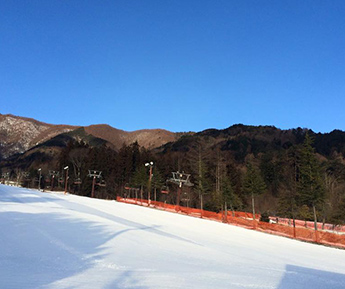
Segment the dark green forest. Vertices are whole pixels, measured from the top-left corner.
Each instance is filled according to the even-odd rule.
[[[337,130],[327,134],[316,133],[306,129],[281,130],[271,126],[255,126],[235,125],[223,130],[210,129],[199,133],[183,134],[178,140],[152,150],[148,150],[139,146],[137,142],[122,146],[118,151],[100,140],[92,143],[70,137],[64,140],[60,138],[43,145],[31,152],[1,162],[2,181],[7,178],[29,187],[38,187],[38,182],[43,190],[64,190],[66,172],[63,168],[68,167],[68,192],[75,194],[91,197],[93,178],[89,176],[89,169],[103,172],[95,183],[95,198],[115,199],[117,195],[147,198],[150,191],[150,198],[176,205],[177,185],[168,181],[174,172],[178,171],[190,174],[190,180],[194,185],[190,187],[183,187],[180,205],[205,209],[217,212],[224,209],[254,212],[264,215],[276,216],[338,224],[345,224],[345,133]],[[151,182],[149,180],[149,167],[144,165],[149,162],[153,162]],[[52,180],[52,170],[56,173]],[[37,181],[41,173],[41,182]]]

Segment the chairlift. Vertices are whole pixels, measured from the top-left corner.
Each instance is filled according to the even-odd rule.
[[[58,180],[58,183],[62,183],[60,184],[64,183],[64,180],[61,176]]]
[[[58,171],[50,170],[49,171],[49,175],[54,178],[59,176],[59,172]]]
[[[27,182],[31,180],[30,175],[28,172],[24,172],[23,171],[22,176],[25,182],[26,180]]]
[[[169,194],[169,190],[168,186],[162,186],[161,191],[162,194]]]
[[[178,172],[172,172],[173,177],[167,180],[169,182],[179,185],[180,187],[185,186],[186,186],[190,187],[194,185],[194,184],[190,182],[190,174],[185,174],[187,173],[176,171]]]
[[[97,184],[97,185],[102,187],[106,187],[106,182],[103,180],[102,180],[98,183]]]
[[[80,178],[76,178],[73,183],[76,185],[78,185],[82,184],[82,182]]]
[[[190,201],[189,194],[187,192],[183,192],[182,196],[181,201],[185,202],[189,202]]]

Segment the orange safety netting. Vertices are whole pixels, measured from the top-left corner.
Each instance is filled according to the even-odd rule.
[[[345,234],[345,226],[336,225],[325,223],[318,222],[317,225],[317,229],[320,230],[325,230],[339,232],[344,232]],[[290,226],[292,225],[293,220],[288,218],[273,217],[269,217],[270,221],[271,222],[279,224],[282,224]],[[295,220],[295,226],[298,227],[302,227],[314,229],[315,225],[313,221]]]
[[[150,207],[172,212],[176,212],[196,217],[203,218],[226,223],[246,228],[253,229],[263,232],[297,239],[302,241],[313,242],[337,247],[341,248],[345,248],[345,234],[341,234],[332,232],[322,231],[318,223],[318,229],[316,232],[311,225],[305,227],[305,221],[296,220],[296,227],[294,228],[289,221],[279,218],[281,222],[274,224],[258,221],[260,219],[260,215],[256,213],[255,220],[253,220],[253,214],[243,212],[231,211],[218,213],[199,209],[173,205],[162,202],[152,201],[148,202],[148,199],[123,198],[118,196],[116,201]]]

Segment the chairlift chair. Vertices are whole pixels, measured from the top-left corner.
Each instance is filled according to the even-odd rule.
[[[106,187],[106,182],[103,180],[102,180],[98,183],[96,184],[101,187]]]
[[[172,183],[177,184],[178,184],[181,188],[183,184],[183,186],[187,186],[190,187],[194,185],[194,184],[190,182],[190,174],[185,174],[187,173],[176,171],[178,172],[172,172],[173,177],[167,180],[167,181]]]
[[[161,189],[161,193],[164,194],[169,194],[169,187],[167,186],[162,186]]]
[[[182,195],[181,201],[185,202],[189,202],[190,201],[189,194],[187,192],[183,192]]]

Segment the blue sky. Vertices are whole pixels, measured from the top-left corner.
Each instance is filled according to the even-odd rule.
[[[337,129],[345,130],[345,1],[255,0],[114,0],[108,1],[0,0],[0,113],[7,113],[34,118],[48,123],[82,125],[105,123],[117,128],[130,131],[147,128],[162,128],[174,131],[199,131],[209,128],[225,128],[238,123],[253,125],[272,125],[284,129],[307,126],[317,132],[327,132]]]

